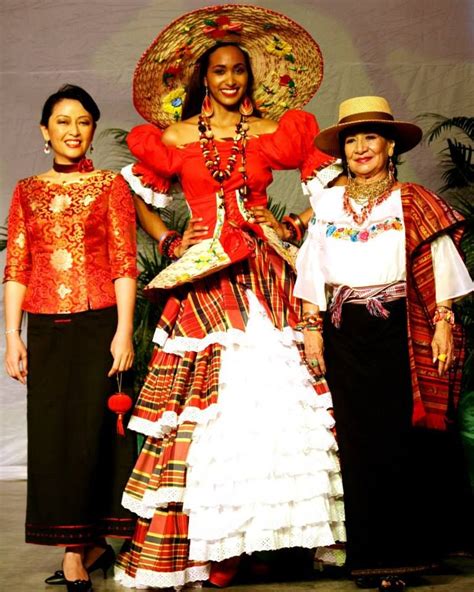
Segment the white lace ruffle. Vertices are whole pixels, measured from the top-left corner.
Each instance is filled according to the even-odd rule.
[[[328,523],[301,528],[297,527],[273,531],[251,531],[236,534],[221,541],[191,541],[190,557],[208,557],[212,561],[221,561],[227,558],[240,555],[244,553],[250,554],[256,550],[263,551],[268,551],[294,547],[313,548],[319,545],[328,546],[334,544],[335,536],[344,536],[344,528],[335,529]]]
[[[342,162],[339,158],[334,163],[322,169],[312,178],[302,184],[303,195],[314,195],[320,193],[323,189],[327,187],[329,183],[337,177],[343,172]]]
[[[345,538],[343,521],[342,488],[336,442],[331,431],[334,421],[326,409],[321,407],[312,385],[312,379],[293,341],[282,339],[282,332],[275,329],[256,297],[249,291],[250,314],[244,338],[224,349],[221,359],[218,412],[209,422],[196,425],[188,457],[187,485],[183,502],[184,510],[189,516],[190,557],[195,560],[219,561],[242,553],[296,546],[311,547],[325,547]],[[326,404],[331,401],[328,393]]]
[[[124,508],[129,510],[135,514],[142,518],[149,519],[153,518],[155,508],[144,505],[142,500],[132,496],[126,492],[123,492],[121,503]]]
[[[121,174],[127,182],[134,193],[138,195],[144,202],[157,208],[165,208],[173,201],[173,197],[164,193],[156,192],[152,189],[143,185],[139,177],[133,174],[133,164],[129,164],[121,169]]]
[[[121,584],[123,587],[131,589],[148,589],[148,585],[141,585],[137,583],[136,579],[130,576],[122,569],[115,565],[114,568],[114,580]]]
[[[159,588],[163,592],[174,591],[178,592],[193,589],[198,589],[202,588],[201,582],[209,579],[210,565],[208,565],[190,567],[183,571],[177,572],[155,572],[150,570],[138,569],[135,578],[133,578],[120,568],[114,567],[114,579],[126,588],[144,589],[155,588]]]
[[[160,438],[167,434],[172,430],[178,426],[178,417],[176,413],[172,411],[165,411],[158,421],[151,421],[141,417],[132,416],[127,426],[127,428],[147,436],[151,436],[156,438]]]
[[[181,356],[188,351],[202,351],[207,347],[212,344],[218,343],[224,346],[239,345],[246,343],[246,332],[236,329],[231,329],[227,331],[211,332],[203,338],[179,337],[170,338],[167,332],[160,328],[156,328],[153,337],[154,343],[163,348],[164,352]],[[286,327],[280,332],[279,339],[286,345],[290,345],[303,340],[300,332],[295,331],[290,327]]]
[[[166,507],[168,503],[180,503],[183,501],[184,493],[184,489],[181,487],[161,487],[156,491],[148,490],[146,491],[143,497],[143,507],[152,509]]]

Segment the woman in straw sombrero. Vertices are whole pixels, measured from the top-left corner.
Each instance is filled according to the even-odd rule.
[[[303,106],[318,89],[322,73],[322,61],[318,46],[305,30],[283,15],[257,7],[233,5],[202,9],[182,16],[162,32],[140,60],[134,79],[135,108],[154,125],[137,126],[129,135],[127,144],[140,162],[124,172],[137,194],[137,210],[142,226],[157,240],[161,253],[173,261],[149,286],[167,300],[154,339],[156,345],[149,372],[128,427],[148,436],[123,497],[123,504],[140,516],[131,549],[118,559],[117,579],[127,586],[178,587],[209,579],[220,587],[229,583],[242,554],[293,547],[322,548],[344,539],[342,491],[330,408],[332,404],[324,379],[316,379],[298,347],[302,304],[293,297],[295,249],[262,222],[276,223],[265,208],[273,169],[301,169],[313,174],[333,159],[314,149],[313,142],[318,129],[314,116],[287,108]],[[169,180],[178,176],[192,217],[183,236],[169,229],[148,206],[166,207]],[[287,218],[283,238],[299,238],[304,222],[295,216]]]
[[[463,218],[436,195],[416,184],[397,181],[395,164],[398,155],[412,149],[422,138],[421,128],[411,123],[394,120],[388,101],[380,97],[357,97],[342,102],[338,124],[322,131],[316,138],[317,148],[343,160],[348,179],[310,197],[315,214],[309,226],[307,238],[298,255],[295,294],[304,299],[304,311],[318,320],[321,311],[325,311],[324,333],[304,331],[306,355],[326,376],[333,395],[345,495],[348,564],[360,587],[379,586],[381,590],[403,590],[406,575],[426,568],[431,558],[412,455],[413,424],[443,430],[453,418],[453,407],[459,391],[462,360],[459,331],[452,308],[453,300],[472,291],[472,282],[457,248],[462,232]],[[422,462],[416,472],[422,473]]]

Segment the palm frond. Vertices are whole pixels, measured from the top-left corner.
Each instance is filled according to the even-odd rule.
[[[455,189],[471,186],[474,182],[473,148],[455,140],[447,139],[447,147],[440,152],[442,156],[440,163],[444,184],[440,189],[441,193]]]
[[[128,135],[129,131],[121,128],[107,128],[98,134],[97,141],[112,139],[115,143],[122,145],[126,145],[126,139]]]
[[[120,128],[107,128],[98,135],[95,144],[96,151],[94,157],[97,167],[115,170],[119,170],[125,166],[135,161],[135,159],[129,150],[126,141],[128,131]]]
[[[283,204],[275,203],[272,198],[273,197],[269,196],[268,201],[268,206],[267,206],[269,210],[277,220],[281,220],[281,218],[285,215],[286,211],[286,206]]]
[[[137,300],[135,309],[134,324],[134,333],[133,337],[135,350],[135,377],[134,390],[138,393],[146,376],[153,348],[153,334],[163,308],[163,302],[158,299],[151,300],[148,296],[144,294],[144,289],[157,274],[168,265],[169,261],[160,255],[154,242],[149,248],[138,253],[138,264],[141,271],[138,278]]]
[[[424,138],[428,144],[438,138],[444,133],[453,130],[454,127],[462,132],[472,141],[474,141],[474,118],[461,116],[448,118],[439,114],[433,113],[424,113],[417,117],[417,120],[431,120],[435,121],[424,135]]]
[[[7,227],[5,226],[1,226],[0,229],[0,252],[6,249],[7,243]]]

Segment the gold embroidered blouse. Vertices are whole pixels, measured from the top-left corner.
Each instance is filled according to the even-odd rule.
[[[134,206],[128,186],[122,177],[111,171],[98,171],[93,175],[72,183],[59,184],[32,177],[20,181],[16,186],[10,209],[8,228],[7,259],[3,281],[13,280],[27,286],[23,310],[34,313],[72,313],[111,306],[116,302],[113,280],[123,277],[136,278],[136,235]]]

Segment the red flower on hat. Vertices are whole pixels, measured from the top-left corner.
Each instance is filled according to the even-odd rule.
[[[289,95],[293,98],[296,94],[296,85],[293,79],[287,74],[285,75],[280,76],[280,86],[284,86],[288,88],[289,90]]]
[[[209,36],[215,39],[219,39],[224,37],[230,33],[240,33],[243,28],[242,24],[238,22],[233,22],[226,16],[220,16],[215,19],[205,19],[205,25],[206,25],[203,29],[204,34]]]
[[[286,86],[290,87],[295,85],[295,84],[292,78],[287,74],[286,75],[282,75],[280,78],[280,86]]]
[[[172,79],[181,74],[183,68],[179,65],[171,65],[173,66],[168,66],[163,73],[163,82],[167,85],[168,85],[168,81]]]

